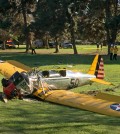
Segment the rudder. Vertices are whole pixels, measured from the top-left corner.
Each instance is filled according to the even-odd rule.
[[[96,70],[95,74],[96,78],[100,79],[104,79],[105,74],[104,73],[104,65],[103,58],[100,56],[98,60],[97,67],[96,65]]]
[[[104,79],[104,65],[103,58],[99,55],[97,54],[94,59],[90,68],[88,72],[88,74],[95,75],[96,77],[96,78],[100,79]]]

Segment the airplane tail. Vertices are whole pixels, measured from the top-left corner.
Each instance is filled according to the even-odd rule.
[[[104,79],[105,74],[104,73],[104,65],[103,58],[99,55],[97,54],[94,59],[90,68],[88,72],[88,74],[95,75],[96,77],[96,78],[100,79]]]

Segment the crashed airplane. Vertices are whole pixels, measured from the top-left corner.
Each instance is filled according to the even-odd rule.
[[[103,80],[104,76],[104,67],[103,60],[100,55],[97,54],[94,59],[92,64],[87,74],[82,74],[84,73],[64,69],[56,70],[47,70],[43,71],[37,70],[33,70],[29,67],[23,64],[16,61],[11,60],[9,61],[1,61],[0,64],[0,73],[6,77],[2,79],[3,91],[5,95],[8,99],[11,99],[17,96],[21,98],[23,96],[31,94],[46,101],[53,102],[55,103],[73,107],[87,110],[103,114],[114,116],[120,116],[119,102],[119,97],[111,95],[100,93],[97,94],[97,96],[91,96],[83,94],[75,93],[66,89],[71,89],[77,87],[88,84],[92,84],[93,82],[97,82],[103,84],[111,85],[111,83]]]

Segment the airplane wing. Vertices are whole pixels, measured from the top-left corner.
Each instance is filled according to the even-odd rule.
[[[26,64],[23,64],[14,60],[8,60],[7,62],[13,65],[26,71],[30,71],[32,69],[30,67],[25,65]]]
[[[96,98],[103,99],[109,101],[114,101],[120,103],[120,96],[112,95],[107,93],[99,92],[100,93],[96,94]]]
[[[107,85],[114,85],[110,82],[108,82],[101,79],[95,78],[91,78],[90,81],[99,83]]]
[[[112,116],[120,117],[120,101],[113,99],[108,100],[106,99],[107,97],[110,98],[109,95],[107,95],[102,97],[103,96],[98,96],[96,97],[84,94],[75,93],[71,91],[65,90],[49,90],[45,89],[45,94],[44,94],[42,89],[40,89],[35,92],[34,91],[34,95],[46,101],[54,103],[63,105],[72,107],[77,108],[94,112],[101,114]]]
[[[9,60],[7,61],[0,61],[0,73],[7,78],[10,78],[16,71],[21,72],[26,72],[30,70],[31,70],[31,68],[19,62],[13,60]]]
[[[108,96],[97,96],[95,97],[84,94],[75,93],[71,91],[65,90],[50,90],[46,87],[47,88],[42,87],[42,89],[35,90],[33,94],[34,95],[46,101],[51,102],[58,104],[59,104],[72,107],[86,110],[102,114],[113,116],[120,117],[120,103],[117,98],[117,100],[113,99],[108,100],[107,97]],[[30,68],[27,68],[23,65],[13,61],[7,61],[5,62],[0,62],[0,72],[6,77],[11,77],[11,75],[17,71],[19,72],[26,71]],[[94,81],[101,83],[106,83],[106,82],[102,81],[104,80],[95,79],[95,78],[91,80]],[[107,83],[108,84],[112,84],[108,82]],[[109,96],[108,98],[110,98]]]

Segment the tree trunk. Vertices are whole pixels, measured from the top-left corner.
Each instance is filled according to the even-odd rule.
[[[56,37],[55,40],[55,52],[53,53],[59,53],[59,48],[58,37]]]
[[[74,54],[78,54],[75,43],[75,33],[74,28],[75,24],[73,18],[71,16],[71,29],[70,27],[71,35],[71,42],[73,46],[73,48]]]
[[[45,46],[48,50],[49,48],[49,39],[47,35],[46,34],[45,41]]]
[[[112,27],[107,26],[106,29],[107,36],[106,34],[107,38],[108,50],[108,54],[110,54],[110,46],[111,44],[115,44],[115,42],[117,34],[117,24],[113,24],[115,25]],[[113,15],[115,16],[112,16],[112,11],[110,10],[111,6],[110,0],[106,0],[105,10],[106,14],[106,22],[108,25],[108,21],[112,20],[111,19],[111,17],[116,17],[117,13],[117,6],[118,2],[119,1],[115,0],[113,4],[114,5],[113,10],[114,10],[114,14]]]
[[[4,40],[3,42],[2,49],[5,50],[6,48],[6,41]]]
[[[108,0],[106,0],[106,1],[105,5],[106,3],[105,8],[106,18],[106,23],[109,23],[107,21],[109,21],[110,17],[110,1]],[[110,36],[110,32],[108,27],[106,27],[106,35],[107,33],[106,37],[107,35],[107,39],[108,51],[108,55],[110,52],[110,43],[111,45]]]
[[[78,54],[77,49],[75,43],[74,30],[71,30],[71,42],[73,46],[73,48],[74,54]]]
[[[29,37],[28,33],[27,20],[26,13],[27,15],[26,10],[26,3],[25,5],[24,1],[22,1],[22,12],[24,20],[24,33],[26,41],[26,53],[28,53],[29,47],[30,44],[28,43],[30,42],[29,39],[28,35]]]

